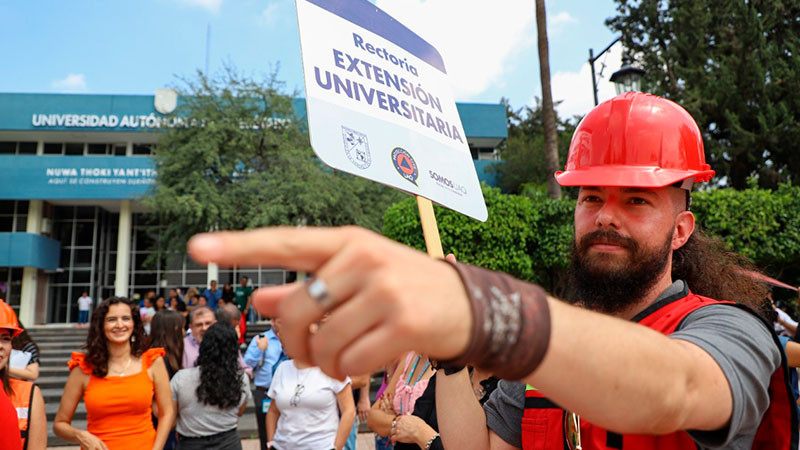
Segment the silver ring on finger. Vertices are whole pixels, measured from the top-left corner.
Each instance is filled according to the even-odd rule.
[[[328,311],[332,306],[333,302],[326,283],[322,279],[314,277],[309,277],[306,281],[306,290],[309,295],[324,311]]]

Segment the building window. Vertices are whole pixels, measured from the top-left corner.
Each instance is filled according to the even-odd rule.
[[[19,142],[18,149],[18,154],[23,155],[35,155],[37,152],[37,142]]]
[[[84,144],[80,143],[66,143],[65,146],[65,155],[76,156],[84,156]]]
[[[0,141],[0,154],[16,154],[16,148],[17,142]]]
[[[45,143],[43,153],[46,155],[59,155],[63,154],[63,144],[59,143]]]
[[[27,201],[0,200],[0,232],[26,232],[28,203]]]

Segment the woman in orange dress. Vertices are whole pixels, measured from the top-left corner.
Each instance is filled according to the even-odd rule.
[[[137,307],[126,298],[111,297],[103,301],[93,314],[85,348],[87,353],[73,353],[69,363],[70,373],[53,426],[54,433],[66,441],[73,442],[88,450],[119,450],[162,449],[175,418],[166,368],[163,360],[164,350],[160,348],[146,349],[143,326]],[[83,398],[87,413],[87,430],[80,430],[70,424],[80,399]],[[154,429],[151,418],[152,410],[151,405],[155,397],[157,407],[158,429]]]

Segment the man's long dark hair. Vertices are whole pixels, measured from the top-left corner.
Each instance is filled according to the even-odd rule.
[[[101,302],[93,312],[86,342],[83,347],[86,352],[86,362],[91,365],[93,375],[99,378],[106,377],[108,370],[108,350],[104,328],[105,319],[110,307],[116,304],[124,304],[130,306],[133,322],[133,330],[130,343],[132,357],[140,357],[146,348],[144,329],[138,306],[125,297],[110,297]]]
[[[239,365],[238,358],[238,340],[234,328],[228,323],[218,321],[205,331],[199,350],[199,354],[196,364],[200,372],[200,382],[196,391],[199,401],[205,404],[216,406],[223,410],[237,407],[240,403],[242,392],[242,370]]]
[[[726,300],[744,304],[763,315],[769,290],[766,285],[745,273],[749,271],[758,272],[745,257],[729,250],[721,240],[708,236],[701,229],[696,229],[684,246],[673,252],[672,273],[672,280],[685,280],[690,290],[695,294],[719,300]]]

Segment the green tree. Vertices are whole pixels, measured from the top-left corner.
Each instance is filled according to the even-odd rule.
[[[540,283],[552,292],[559,294],[564,291],[564,273],[569,262],[568,253],[572,240],[572,215],[574,201],[567,199],[554,200],[549,198],[543,185],[529,196],[503,195],[498,188],[483,186],[483,193],[489,212],[489,219],[482,223],[446,208],[434,206],[443,247],[446,253],[452,253],[461,261],[493,270],[503,271],[521,279]],[[415,201],[411,198],[392,205],[386,212],[384,217],[383,234],[397,241],[421,250],[426,249]]]
[[[503,162],[488,167],[487,170],[496,173],[498,177],[498,186],[506,193],[518,194],[522,192],[526,184],[545,185],[548,179],[552,178],[553,172],[547,169],[545,154],[544,129],[543,111],[541,102],[537,99],[534,106],[526,106],[520,109],[514,110],[506,99],[501,99],[506,108],[508,127],[508,138],[504,146],[500,151]],[[556,116],[556,124],[559,159],[558,166],[562,168],[565,162],[568,148],[575,126],[571,120],[562,120]]]
[[[756,176],[761,187],[775,188],[782,180],[800,184],[800,154],[797,150],[800,134],[800,67],[800,0],[671,0],[616,0],[619,15],[608,20],[607,24],[622,35],[624,45],[633,53],[646,71],[645,82],[651,92],[676,100],[694,116],[703,132],[707,155],[713,168],[721,175],[718,182],[740,189],[746,188],[748,177]]]
[[[180,91],[181,102],[176,113],[186,125],[162,130],[154,150],[158,173],[155,192],[147,201],[156,212],[163,228],[160,234],[161,248],[170,251],[182,251],[188,238],[195,233],[211,230],[242,229],[273,225],[333,225],[356,224],[375,230],[380,230],[384,208],[401,198],[401,194],[386,187],[327,168],[316,158],[311,149],[304,121],[296,116],[292,97],[283,93],[283,85],[273,73],[260,80],[245,77],[228,67],[221,75],[210,79],[200,72],[195,80],[184,80],[185,85]]]

